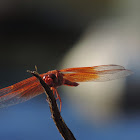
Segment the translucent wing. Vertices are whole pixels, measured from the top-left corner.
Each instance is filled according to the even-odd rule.
[[[60,72],[74,72],[89,73],[95,73],[99,71],[109,70],[113,70],[116,69],[114,70],[120,69],[118,70],[122,69],[126,70],[125,69],[123,66],[111,64],[109,65],[103,65],[88,67],[84,67],[70,68],[60,70]]]
[[[62,70],[63,72],[64,70],[63,77],[66,79],[73,82],[82,82],[95,81],[99,82],[103,81],[107,81],[117,79],[123,77],[125,77],[131,74],[132,74],[132,72],[128,70],[127,71],[124,67],[117,65],[102,65],[100,66],[89,67],[77,68],[72,68],[72,70],[68,69]],[[65,72],[69,72],[70,73],[65,73]]]
[[[2,89],[0,89],[0,108],[8,106],[19,103],[23,102],[32,98],[44,92],[44,91],[38,80],[34,77],[32,77],[27,79],[10,86]],[[41,75],[39,76],[41,76],[45,75],[43,74]]]

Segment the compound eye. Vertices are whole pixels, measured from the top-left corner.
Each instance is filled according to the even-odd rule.
[[[54,79],[52,80],[56,79],[56,76],[54,74],[49,74],[48,77]]]

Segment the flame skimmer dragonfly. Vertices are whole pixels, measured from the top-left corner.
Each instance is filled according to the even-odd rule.
[[[57,91],[57,87],[58,87],[62,85],[71,86],[75,87],[79,85],[80,84],[76,82],[87,82],[91,81],[100,82],[112,80],[127,76],[131,74],[132,73],[131,71],[126,69],[122,66],[118,65],[114,65],[110,64],[112,65],[104,65],[88,67],[66,68],[68,69],[56,70],[48,71],[47,73],[41,74],[40,75],[46,83],[47,84],[50,86],[51,90],[53,90],[53,94],[56,95],[60,102],[60,112],[62,104],[61,99]],[[34,97],[43,93],[44,93],[44,90],[39,81],[34,76],[19,82],[13,85],[0,89],[0,108],[9,106],[15,104],[23,102],[28,100]]]

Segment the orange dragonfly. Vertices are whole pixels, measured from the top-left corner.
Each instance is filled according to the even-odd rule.
[[[71,86],[75,87],[79,85],[80,84],[76,82],[87,82],[91,81],[100,82],[112,80],[127,76],[133,73],[131,71],[126,69],[122,66],[118,65],[114,65],[113,64],[109,65],[104,65],[88,67],[84,67],[70,68],[59,70],[48,71],[47,73],[41,74],[40,75],[46,83],[47,84],[48,84],[53,92],[53,94],[57,96],[56,99],[59,99],[60,103],[60,112],[62,104],[61,99],[57,90],[58,87],[62,85]],[[23,102],[28,100],[34,97],[43,93],[44,93],[44,90],[39,81],[34,76],[29,78],[10,86],[0,89],[0,108],[5,107]]]

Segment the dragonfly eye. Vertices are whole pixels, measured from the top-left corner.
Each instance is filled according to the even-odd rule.
[[[49,74],[48,77],[54,79],[52,80],[56,79],[56,78],[55,74]]]

